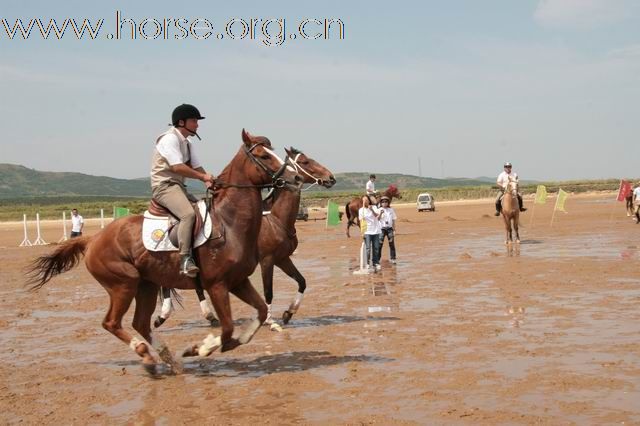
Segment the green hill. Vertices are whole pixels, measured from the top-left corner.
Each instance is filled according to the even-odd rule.
[[[145,178],[133,179],[124,179],[67,172],[46,172],[34,170],[20,165],[6,164],[0,164],[0,198],[5,199],[31,198],[36,197],[79,196],[124,197],[150,197],[150,188],[149,179]],[[386,174],[378,173],[376,184],[377,189],[385,189],[391,184],[397,185],[400,189],[419,188],[433,188],[488,185],[494,180],[490,178],[479,178],[475,179],[457,178],[439,179],[400,174]],[[335,175],[337,182],[331,191],[357,191],[363,189],[368,178],[369,173],[339,173]],[[204,192],[204,187],[201,182],[189,180],[189,186],[193,192]]]

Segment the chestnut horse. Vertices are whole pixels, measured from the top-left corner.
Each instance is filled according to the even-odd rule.
[[[292,262],[291,256],[298,246],[295,223],[301,197],[301,190],[291,191],[286,191],[276,188],[270,215],[263,216],[263,220],[258,239],[258,247],[265,300],[268,307],[268,316],[267,323],[271,323],[271,307],[273,296],[273,276],[274,264],[298,283],[298,293],[287,309],[282,315],[282,319],[285,325],[297,311],[301,303],[306,286],[305,279]],[[292,148],[287,151],[287,162],[293,166],[306,183],[322,185],[327,188],[332,187],[336,181],[333,175],[328,169],[299,151]]]
[[[517,196],[518,194],[518,181],[514,179],[509,178],[509,180],[502,199],[502,205],[501,212],[504,220],[506,235],[505,244],[513,243],[513,237],[512,232],[515,231],[516,237],[516,243],[520,243],[519,232],[518,228],[519,222],[519,205]]]
[[[297,311],[301,303],[306,286],[306,280],[293,263],[290,257],[298,246],[295,223],[301,197],[301,191],[299,186],[293,187],[288,186],[284,188],[275,188],[269,199],[270,214],[263,216],[258,239],[258,248],[264,294],[268,309],[266,324],[272,324],[271,311],[271,306],[273,298],[273,273],[275,265],[298,283],[298,293],[282,316],[283,321],[286,325]],[[289,150],[285,148],[287,155],[285,162],[294,168],[303,179],[303,183],[316,184],[329,188],[333,186],[336,181],[332,173],[325,167],[291,146]],[[157,328],[170,316],[171,308],[170,292],[163,289],[163,315],[156,318],[155,324]],[[199,293],[198,296],[204,317],[214,325],[216,321],[209,314],[206,307],[207,303],[204,294]]]
[[[216,182],[216,191],[210,212],[213,221],[223,227],[222,238],[212,239],[193,251],[200,268],[200,280],[212,301],[221,325],[221,336],[208,335],[201,344],[193,346],[185,351],[184,356],[207,356],[220,347],[223,352],[249,342],[267,317],[267,306],[248,279],[258,264],[257,239],[262,221],[260,187],[282,185],[291,180],[298,182],[301,178],[287,167],[285,163],[271,150],[271,142],[265,137],[253,136],[242,130],[243,145],[231,162],[220,174]],[[161,286],[179,289],[195,289],[196,280],[178,274],[180,257],[178,252],[152,252],[145,249],[141,238],[143,217],[139,215],[126,217],[113,222],[95,236],[72,239],[60,245],[50,254],[36,259],[31,266],[30,281],[33,289],[40,289],[54,276],[72,269],[84,253],[86,268],[110,295],[110,306],[102,324],[104,328],[126,344],[140,356],[145,367],[150,372],[154,372],[157,361],[149,349],[154,346],[161,359],[169,364],[176,373],[181,369],[168,349],[151,331],[151,317],[155,309],[158,290]],[[237,337],[233,337],[233,323],[229,292],[257,310],[257,319],[250,319]],[[136,303],[132,326],[145,340],[139,340],[122,327],[122,319],[135,297]]]
[[[354,197],[350,202],[346,204],[345,208],[345,212],[347,219],[346,229],[346,233],[347,237],[350,237],[349,227],[353,225],[360,226],[358,211],[362,206],[362,197]],[[386,196],[391,199],[396,198],[401,199],[402,197],[400,193],[395,185],[390,185],[387,190],[385,190],[382,196]]]

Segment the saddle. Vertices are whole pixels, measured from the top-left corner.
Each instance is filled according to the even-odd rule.
[[[145,210],[142,231],[142,237],[145,248],[151,251],[173,251],[178,250],[179,245],[177,235],[178,225],[179,221],[170,211],[158,203],[155,199],[151,199],[147,212]],[[211,237],[213,225],[212,218],[203,199],[194,204],[194,208],[196,211],[196,220],[194,224],[192,244],[194,248],[198,247],[206,242]],[[217,233],[216,238],[222,238],[222,228]]]
[[[170,216],[175,219],[175,223],[171,224],[168,230],[172,243],[175,241],[174,245],[177,245],[177,232],[179,220],[173,215],[171,211],[152,198],[150,201],[147,211],[152,215],[157,216]],[[192,232],[193,240],[194,241],[201,230],[204,224],[203,218],[198,209],[197,203],[190,203],[196,214],[195,217],[196,217]]]

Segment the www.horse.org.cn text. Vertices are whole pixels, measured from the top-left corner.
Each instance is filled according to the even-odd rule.
[[[95,40],[99,39],[118,40],[255,40],[267,46],[280,46],[287,42],[298,40],[345,40],[345,25],[340,18],[305,18],[291,22],[284,18],[230,18],[219,24],[214,24],[211,20],[204,18],[166,17],[137,19],[123,16],[121,11],[117,10],[112,25],[105,24],[105,19],[71,18],[20,18],[12,19],[0,16],[0,21],[4,31],[0,31],[0,38],[6,36],[9,40],[50,39]],[[107,32],[110,25],[113,31]]]

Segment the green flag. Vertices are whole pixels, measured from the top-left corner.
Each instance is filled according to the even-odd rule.
[[[336,226],[340,224],[339,208],[338,204],[335,203],[331,201],[328,201],[327,208],[327,226]]]
[[[130,214],[130,212],[128,208],[118,207],[114,207],[114,219],[118,219],[118,218],[126,216]]]
[[[566,192],[561,189],[559,189],[555,207],[555,210],[566,212],[565,207],[565,203],[568,196]]]
[[[534,203],[537,204],[545,204],[546,202],[547,194],[546,187],[543,185],[538,185],[535,197],[535,199]]]

